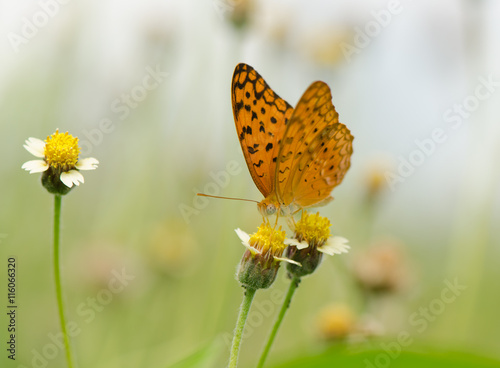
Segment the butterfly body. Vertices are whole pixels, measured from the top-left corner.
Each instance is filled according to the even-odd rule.
[[[287,205],[284,203],[280,203],[274,195],[268,197],[264,199],[258,203],[258,209],[261,214],[265,217],[276,214],[277,213],[282,216],[291,216],[296,212],[301,209],[301,207],[293,203]]]
[[[258,204],[258,208],[263,216],[278,214],[288,216],[303,208],[323,205],[334,199],[330,196],[331,190],[341,182],[350,165],[353,137],[345,126],[338,121],[338,115],[331,101],[331,93],[329,87],[323,82],[318,81],[311,84],[299,101],[295,109],[275,93],[251,66],[244,64],[238,64],[234,72],[231,89],[233,112],[236,128],[244,156],[253,181],[265,198]]]

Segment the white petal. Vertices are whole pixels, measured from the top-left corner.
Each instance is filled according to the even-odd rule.
[[[347,245],[348,240],[345,238],[337,236],[331,238],[329,238],[325,244],[321,247],[318,247],[318,250],[326,254],[333,256],[334,254],[338,254],[347,253],[351,246]]]
[[[77,169],[82,170],[92,170],[96,169],[99,162],[97,159],[90,157],[92,158],[86,158],[79,160],[78,161],[75,166],[76,166]]]
[[[25,141],[25,145],[22,146],[29,152],[36,157],[44,157],[45,142],[41,140],[36,138],[31,137]]]
[[[74,185],[79,186],[80,183],[84,183],[84,179],[83,175],[76,170],[69,170],[71,171],[61,173],[60,178],[60,179],[66,186],[70,188]]]
[[[298,262],[292,260],[284,257],[278,257],[274,256],[273,258],[277,260],[286,262],[297,265],[301,267],[303,266]]]
[[[291,245],[297,247],[299,250],[307,248],[309,246],[307,242],[306,241],[298,242],[298,241],[294,239],[290,239],[286,238],[284,242],[285,245]]]
[[[235,231],[242,242],[242,243],[253,255],[262,253],[261,251],[253,247],[249,244],[250,237],[249,234],[238,228],[239,229],[235,229]]]
[[[242,242],[242,244],[253,254],[251,255],[260,254],[263,253],[259,250],[251,246],[247,243]]]
[[[30,172],[30,174],[33,173],[43,172],[47,170],[50,166],[43,160],[33,160],[25,162],[22,166],[22,169],[26,169],[25,170]]]
[[[238,228],[239,229],[235,229],[235,231],[240,239],[243,243],[247,243],[248,245],[248,241],[250,240],[250,238],[249,234],[248,234],[242,230]]]

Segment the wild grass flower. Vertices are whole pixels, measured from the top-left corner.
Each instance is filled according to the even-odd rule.
[[[320,216],[319,213],[315,214],[310,214],[304,211],[301,218],[295,225],[295,240],[291,242],[286,252],[287,257],[301,264],[301,267],[297,267],[293,264],[286,265],[291,278],[295,276],[299,278],[309,274],[313,273],[320,263],[322,259],[323,254],[327,254],[331,256],[338,254],[347,253],[350,248],[347,244],[348,240],[342,237],[336,236],[332,237],[330,231],[331,224],[328,218]]]
[[[259,368],[263,367],[285,314],[290,305],[293,296],[300,283],[302,277],[313,273],[321,262],[323,252],[330,255],[347,253],[350,248],[347,244],[347,239],[340,237],[331,237],[330,230],[331,223],[328,219],[317,214],[309,214],[304,210],[301,219],[296,223],[294,228],[295,234],[294,239],[288,242],[289,246],[286,251],[286,256],[293,262],[289,262],[287,266],[288,274],[291,280],[290,286],[276,321],[265,346],[257,367]],[[296,264],[301,264],[298,268]]]
[[[270,287],[276,277],[281,262],[287,262],[300,268],[300,263],[282,256],[288,244],[292,243],[292,239],[286,239],[286,233],[280,229],[274,229],[269,223],[264,222],[252,236],[239,229],[235,230],[242,243],[247,249],[240,263],[237,273],[237,278],[244,287],[249,288],[261,289]]]
[[[279,267],[282,261],[293,263],[299,266],[298,262],[282,257],[282,255],[287,245],[291,240],[286,238],[286,233],[280,229],[273,228],[268,222],[264,222],[254,234],[250,235],[240,229],[235,230],[242,243],[247,249],[242,258],[238,267],[237,275],[237,279],[245,290],[243,301],[241,305],[234,335],[231,350],[230,358],[228,368],[235,368],[237,364],[242,335],[251,304],[255,294],[258,289],[269,288],[276,278]]]
[[[42,184],[50,193],[62,195],[66,194],[71,190],[74,185],[79,186],[80,183],[84,183],[84,178],[80,171],[83,170],[92,170],[96,169],[99,163],[97,159],[93,158],[89,158],[79,159],[80,149],[78,145],[78,138],[74,137],[68,133],[59,133],[58,128],[55,133],[50,136],[44,141],[32,137],[28,138],[25,142],[24,148],[33,155],[42,159],[27,161],[21,167],[31,173],[37,173],[42,172]]]
[[[60,264],[60,224],[62,195],[66,194],[74,187],[85,181],[79,170],[93,170],[97,168],[98,160],[94,158],[79,159],[80,149],[78,145],[78,138],[74,137],[68,133],[61,133],[58,130],[44,141],[32,137],[25,141],[24,148],[33,155],[42,159],[27,161],[21,167],[31,173],[42,173],[42,184],[50,193],[54,194],[54,250],[53,254],[54,260],[54,273],[56,294],[59,316],[63,337],[66,355],[67,365],[70,368],[74,367],[71,345],[66,325],[66,316],[62,291]]]

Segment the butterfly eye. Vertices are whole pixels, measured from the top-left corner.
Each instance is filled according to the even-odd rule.
[[[276,206],[274,204],[270,204],[268,205],[267,205],[266,209],[267,215],[271,215],[275,214],[276,210]]]

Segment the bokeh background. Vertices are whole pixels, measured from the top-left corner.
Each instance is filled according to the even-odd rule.
[[[249,176],[235,132],[230,101],[230,81],[236,63],[245,62],[256,68],[278,94],[294,106],[312,80],[328,82],[341,120],[355,136],[352,166],[343,183],[332,192],[336,200],[319,211],[332,220],[332,233],[350,239],[351,253],[326,259],[316,273],[302,281],[269,358],[269,366],[292,367],[368,366],[499,366],[500,357],[499,234],[500,199],[498,158],[500,154],[500,2],[492,0],[394,1],[261,1],[227,0],[189,1],[131,0],[69,1],[44,0],[0,2],[0,158],[1,191],[0,198],[0,293],[5,304],[7,257],[18,258],[18,337],[16,362],[6,359],[7,321],[4,310],[0,313],[1,367],[64,367],[64,353],[49,349],[59,330],[52,274],[52,197],[41,187],[39,174],[30,175],[20,167],[32,157],[21,147],[27,137],[45,138],[57,128],[80,137],[83,155],[99,158],[99,170],[85,173],[85,183],[64,198],[62,244],[65,292],[69,317],[80,329],[73,341],[80,367],[224,367],[242,293],[233,275],[244,249],[233,231],[237,227],[252,233],[262,220],[253,203],[195,198],[196,191],[260,200],[261,196]],[[288,283],[283,269],[272,289],[258,292],[240,357],[241,367],[254,367]],[[106,291],[116,273],[129,275],[122,292]],[[144,89],[146,75],[156,75],[156,83]],[[490,87],[481,87],[481,99],[475,98],[477,88],[488,79]],[[410,343],[399,343],[401,335],[409,336]],[[446,137],[432,141],[436,130]]]

